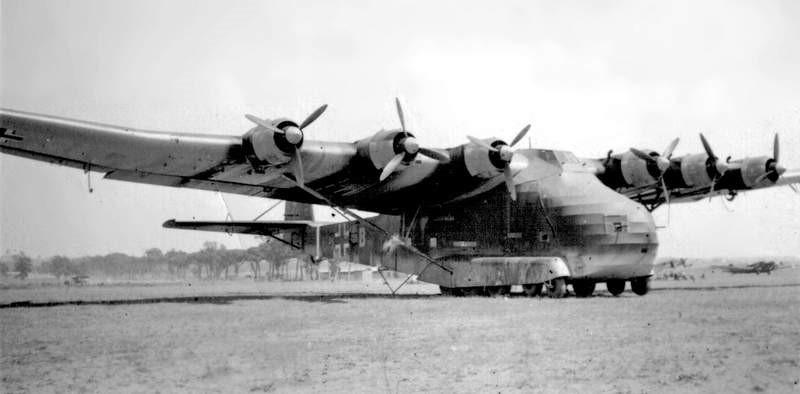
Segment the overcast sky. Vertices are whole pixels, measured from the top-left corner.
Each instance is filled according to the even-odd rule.
[[[620,152],[631,146],[661,150],[676,136],[682,139],[675,155],[702,151],[697,134],[704,131],[719,156],[769,155],[773,132],[781,133],[783,165],[800,169],[800,1],[436,1],[216,1],[2,1],[0,103],[3,107],[149,129],[241,135],[251,126],[242,115],[249,112],[267,117],[287,116],[300,119],[323,102],[331,107],[307,132],[307,138],[352,141],[397,124],[392,101],[397,94],[404,99],[409,125],[425,145],[443,147],[465,143],[464,135],[510,137],[526,123],[532,123],[531,139],[535,147],[566,149],[585,157],[602,157],[609,148]],[[195,250],[206,240],[216,240],[234,248],[255,242],[249,237],[161,229],[161,223],[168,218],[224,219],[226,210],[218,194],[93,179],[95,193],[88,194],[83,172],[3,155],[0,159],[0,251],[21,250],[35,256],[102,254],[117,251],[139,255],[147,248]],[[672,206],[669,228],[660,231],[660,256],[800,255],[800,198],[786,187],[744,194],[727,207],[719,200]],[[236,219],[252,219],[272,201],[227,195],[224,199]],[[666,208],[656,211],[657,224],[667,224]]]

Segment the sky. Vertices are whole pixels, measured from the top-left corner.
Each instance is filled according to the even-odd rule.
[[[251,127],[244,114],[301,119],[320,104],[329,103],[328,111],[305,131],[308,139],[355,141],[383,128],[398,127],[392,99],[399,95],[405,104],[407,122],[424,146],[445,147],[466,143],[465,135],[511,137],[524,125],[531,122],[530,143],[535,147],[569,150],[582,157],[603,157],[609,148],[620,152],[632,146],[661,151],[675,137],[682,138],[675,155],[702,151],[697,134],[703,131],[719,156],[770,155],[773,133],[781,133],[782,165],[800,169],[800,2],[794,1],[391,1],[81,1],[0,0],[0,103],[2,107],[146,129],[240,135]],[[273,203],[269,200],[102,180],[93,174],[94,193],[87,193],[87,176],[80,171],[3,155],[0,161],[0,251],[22,251],[34,256],[103,254],[117,251],[138,255],[148,248],[198,250],[209,239],[234,248],[256,244],[255,238],[161,229],[167,218],[223,220],[229,210],[234,219],[251,219]],[[656,210],[661,256],[729,256],[800,255],[800,197],[786,187],[745,193],[726,206],[720,198]],[[281,219],[280,207],[266,217]]]

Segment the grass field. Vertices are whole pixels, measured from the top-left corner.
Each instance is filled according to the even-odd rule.
[[[0,292],[0,303],[116,300],[120,303],[0,308],[0,391],[9,392],[531,392],[543,391],[592,392],[800,392],[800,270],[790,269],[769,276],[714,274],[693,282],[654,282],[654,290],[643,298],[628,292],[614,299],[600,285],[594,297],[586,299],[508,298],[453,298],[439,296],[437,287],[423,284],[407,285],[398,297],[389,297],[379,283],[346,282],[258,283],[240,281],[225,283],[108,284],[103,286],[8,286]]]

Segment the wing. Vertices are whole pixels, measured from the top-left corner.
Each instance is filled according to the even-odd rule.
[[[321,226],[323,224],[307,221],[179,221],[172,219],[163,223],[164,228],[176,229],[197,230],[215,232],[222,232],[230,234],[236,233],[258,235],[271,235],[289,230],[304,230],[309,227]]]
[[[319,223],[308,221],[177,221],[173,219],[163,223],[163,228],[207,231],[214,232],[224,232],[230,235],[235,233],[268,236],[297,249],[303,249],[305,242],[305,236],[309,228],[322,226],[325,223]]]
[[[142,130],[4,109],[0,109],[0,150],[4,153],[81,169],[105,172],[108,179],[180,187],[219,191],[255,196],[270,197],[282,189],[291,188],[292,184],[282,177],[283,171],[271,171],[255,172],[244,156],[241,137],[222,135],[210,135]],[[310,145],[300,152],[312,169],[310,176],[320,178],[342,170],[356,152],[349,144],[330,143],[325,146]],[[325,152],[325,166],[317,165],[321,158],[320,150]],[[318,202],[303,194],[302,202]]]
[[[440,204],[503,184],[502,166],[491,159],[490,153],[480,146],[466,144],[445,150],[418,149],[422,154],[410,151],[416,144],[407,140],[412,134],[399,130],[383,130],[356,142],[332,142],[304,140],[299,124],[287,119],[265,120],[250,116],[257,125],[241,136],[199,134],[143,130],[5,109],[0,109],[0,149],[2,153],[88,170],[104,172],[106,179],[216,191],[316,204],[330,204],[382,213],[396,213],[426,205]],[[383,180],[380,175],[391,160],[401,154],[403,158]]]

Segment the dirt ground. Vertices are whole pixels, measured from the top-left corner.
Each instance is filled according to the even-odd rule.
[[[453,298],[440,296],[436,287],[424,284],[408,285],[398,297],[389,297],[379,283],[348,282],[260,283],[247,282],[211,283],[108,284],[72,287],[50,285],[6,286],[0,293],[0,392],[558,392],[800,392],[800,269],[788,269],[767,276],[711,274],[695,281],[658,281],[650,294],[642,298],[627,291],[620,298],[611,297],[600,284],[594,298],[553,300],[545,298]],[[22,307],[12,302],[52,302],[47,307]],[[77,303],[81,301],[98,302],[116,300],[108,304]]]

